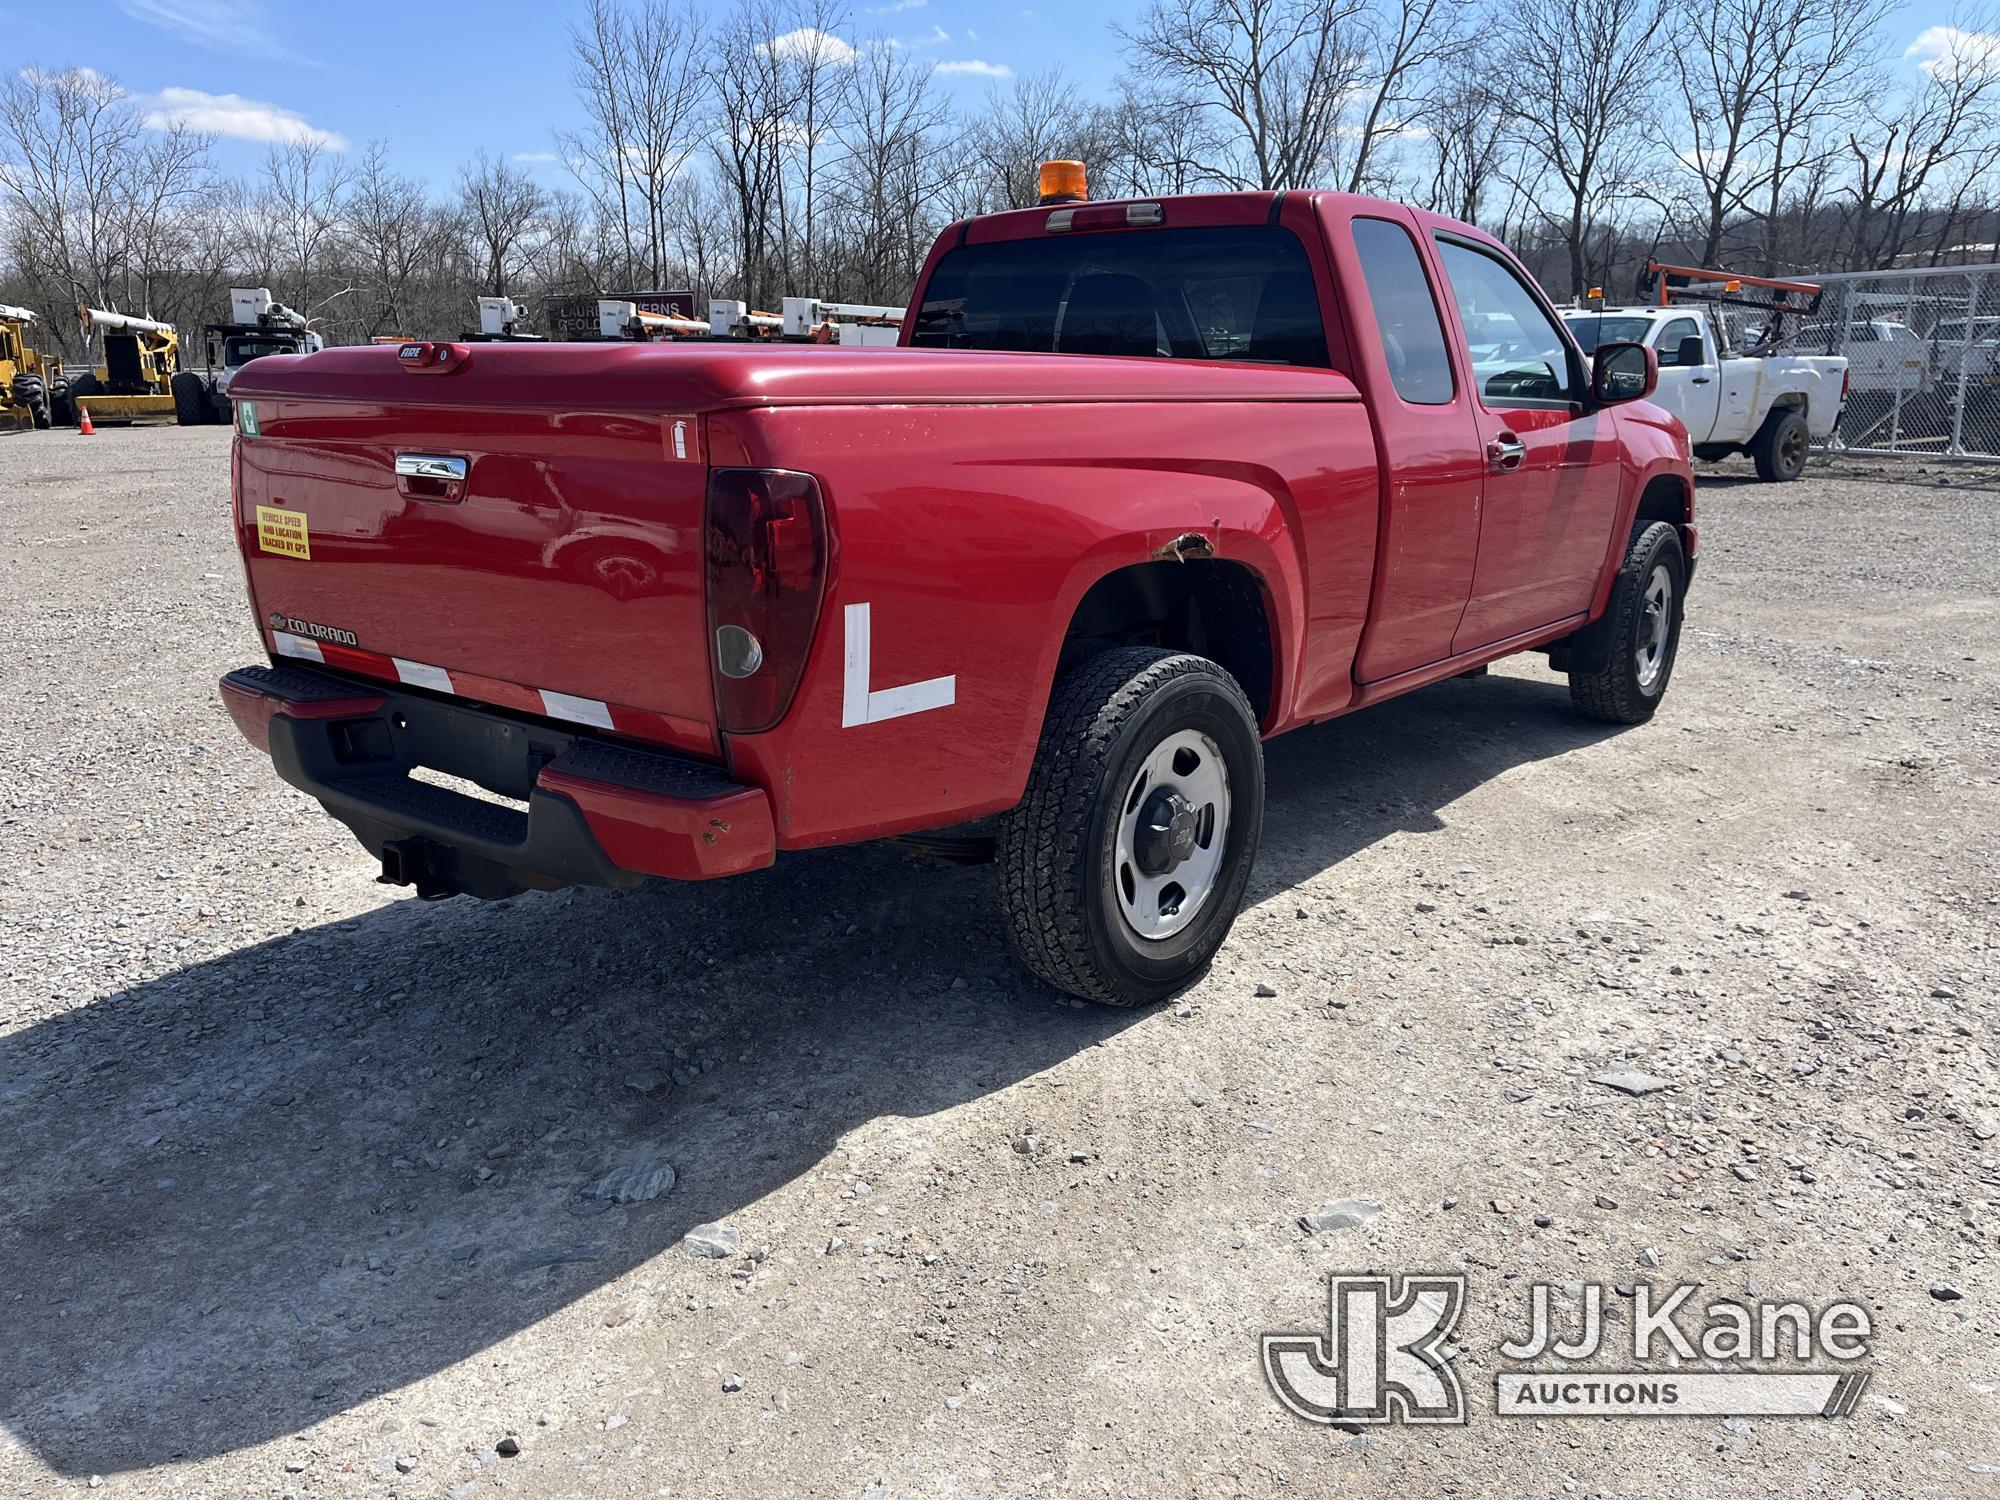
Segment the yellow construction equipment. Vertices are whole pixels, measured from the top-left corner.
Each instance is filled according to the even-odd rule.
[[[52,424],[68,421],[67,389],[59,359],[41,354],[31,345],[31,325],[37,321],[37,313],[27,308],[0,304],[0,429],[49,428]]]
[[[174,419],[177,408],[169,385],[180,364],[178,333],[172,324],[83,306],[78,309],[87,346],[92,332],[100,333],[104,363],[70,378],[70,401],[87,405],[94,422],[131,422],[157,418]]]

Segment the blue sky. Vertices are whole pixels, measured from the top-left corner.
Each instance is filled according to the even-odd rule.
[[[13,57],[0,65],[90,66],[112,74],[137,95],[165,100],[225,134],[218,162],[235,172],[254,168],[271,133],[308,130],[336,138],[350,151],[383,137],[399,169],[443,183],[480,148],[518,158],[551,152],[551,131],[578,123],[568,79],[566,30],[573,7],[556,0],[347,0],[308,5],[294,0],[88,0],[65,7],[38,0],[0,0],[0,33]],[[940,83],[960,105],[977,105],[995,78],[1060,64],[1086,89],[1103,89],[1121,67],[1112,24],[1137,17],[1144,0],[1032,0],[981,5],[974,0],[852,0],[851,32],[893,37],[941,64]],[[1889,24],[1897,49],[1950,19],[1951,0],[1913,0]],[[552,186],[567,177],[559,162],[529,163]],[[1914,76],[1913,60],[1898,69]]]

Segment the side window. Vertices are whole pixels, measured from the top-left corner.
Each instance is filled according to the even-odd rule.
[[[1663,368],[1679,366],[1701,366],[1704,362],[1704,357],[1699,346],[1701,337],[1699,325],[1692,319],[1677,319],[1664,326],[1655,346],[1659,365]],[[1696,346],[1686,350],[1687,357],[1683,358],[1683,344],[1690,339],[1697,340]]]
[[[1571,396],[1568,349],[1552,318],[1511,268],[1494,256],[1455,241],[1439,239],[1440,252],[1465,331],[1478,392],[1490,404],[1567,403]]]
[[[1385,219],[1357,218],[1352,221],[1353,234],[1391,379],[1397,394],[1411,404],[1446,405],[1454,399],[1454,381],[1440,315],[1414,240],[1404,228]]]

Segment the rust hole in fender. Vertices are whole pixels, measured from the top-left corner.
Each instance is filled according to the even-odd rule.
[[[1209,538],[1199,533],[1190,532],[1182,534],[1155,551],[1153,557],[1160,560],[1187,561],[1214,557],[1217,551]]]

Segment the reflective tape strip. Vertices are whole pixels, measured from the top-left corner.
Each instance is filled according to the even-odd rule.
[[[550,716],[609,730],[614,726],[608,705],[604,702],[542,689],[540,695],[545,711]]]
[[[275,654],[325,665],[324,656],[318,641],[285,632],[275,630],[272,634]]]
[[[455,691],[450,674],[443,668],[392,657],[392,661],[399,679],[403,683],[449,694]]]

